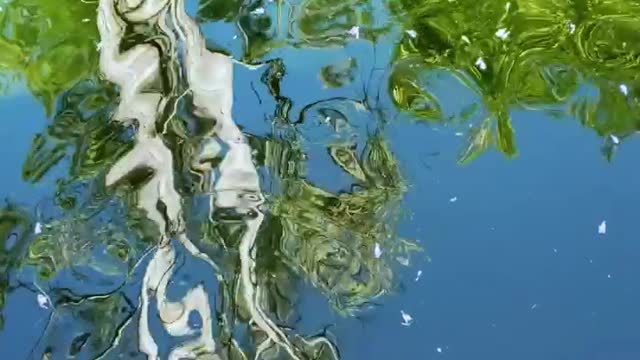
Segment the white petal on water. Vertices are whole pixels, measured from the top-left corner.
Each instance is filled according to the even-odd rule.
[[[353,26],[352,28],[347,31],[347,35],[348,34],[353,37],[357,39],[359,39],[360,34],[360,30],[359,26]]]
[[[454,196],[455,197],[453,197],[448,200],[452,203],[456,202],[458,199],[458,198]]]
[[[436,350],[438,353],[442,353],[442,351],[443,351],[441,347],[437,347]]]
[[[569,29],[569,33],[572,34],[575,32],[576,26],[575,24],[570,21],[567,22],[567,26]]]
[[[456,131],[455,136],[460,136],[458,137],[463,136],[463,133],[461,132],[457,132]]]
[[[413,317],[409,314],[401,310],[401,314],[402,320],[401,324],[404,326],[409,326],[411,325],[413,321]]]
[[[599,226],[598,227],[598,233],[601,234],[606,234],[607,227],[606,220],[603,220]]]
[[[617,145],[621,142],[620,141],[618,137],[612,134],[611,133],[610,137],[613,143]]]
[[[251,10],[251,14],[256,15],[261,15],[265,13],[265,9],[261,7],[259,7],[257,8],[252,11]]]
[[[487,66],[483,59],[484,58],[479,57],[476,61],[475,64],[480,70],[486,70]]]
[[[42,231],[42,226],[40,222],[36,222],[34,230],[34,233],[37,235],[41,233]]]
[[[415,280],[416,282],[420,280],[422,274],[422,270],[418,270],[416,275]]]
[[[507,29],[503,28],[501,28],[496,31],[495,36],[503,40],[504,40],[508,37],[510,33]]]
[[[627,85],[623,84],[620,84],[619,87],[620,92],[626,96],[627,94],[628,96],[628,89]]]
[[[470,44],[471,43],[469,38],[465,35],[463,35],[462,34],[461,39],[468,44]]]
[[[49,300],[47,296],[43,294],[39,293],[37,296],[37,301],[39,306],[44,309],[49,309]]]
[[[382,250],[379,244],[380,243],[376,243],[374,249],[374,254],[375,258],[380,258],[382,254]]]
[[[411,29],[410,30],[406,30],[406,33],[412,38],[416,38],[417,36],[417,32],[415,30]]]

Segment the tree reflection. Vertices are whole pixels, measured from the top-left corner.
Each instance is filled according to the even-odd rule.
[[[420,117],[434,121],[447,121],[440,112],[442,104],[432,92],[433,87],[417,81],[440,69],[451,74],[481,99],[481,122],[470,134],[469,144],[460,157],[462,164],[474,158],[492,143],[508,156],[516,154],[515,137],[509,113],[512,109],[521,108],[569,114],[602,136],[614,135],[622,139],[639,129],[637,91],[639,43],[629,37],[639,25],[640,8],[637,4],[620,1],[609,1],[582,3],[567,3],[541,0],[530,2],[505,0],[486,3],[479,7],[470,1],[432,1],[419,3],[403,1],[395,8],[397,16],[405,17],[404,26],[417,32],[415,37],[404,36],[396,51],[389,89],[397,106]],[[491,128],[495,128],[495,136],[491,135]]]
[[[296,282],[307,280],[323,292],[338,310],[351,313],[391,288],[392,267],[384,260],[374,258],[373,246],[376,242],[385,243],[391,252],[395,240],[386,222],[386,208],[398,202],[404,189],[395,160],[380,135],[372,135],[358,154],[353,146],[327,148],[337,165],[353,177],[358,186],[352,192],[336,194],[326,191],[306,180],[303,169],[306,158],[294,129],[291,137],[250,137],[250,143],[257,152],[252,157],[263,167],[269,169],[284,186],[266,205],[271,211],[257,238],[260,256],[251,260],[256,262],[255,282],[243,279],[242,263],[248,261],[244,237],[248,229],[237,222],[246,215],[230,213],[219,199],[202,221],[203,237],[198,243],[210,242],[208,253],[221,264],[238,264],[221,268],[218,277],[226,305],[221,306],[216,330],[229,358],[244,358],[245,345],[241,346],[235,334],[240,323],[252,324],[248,332],[256,346],[252,352],[265,358],[276,356],[279,352],[264,346],[266,336],[286,347],[288,342],[297,349],[292,354],[331,359],[337,356],[324,333],[305,337],[287,332],[285,340],[274,325],[259,325],[273,314],[279,323],[289,323],[295,310]],[[185,202],[211,192],[203,180],[219,170],[223,175],[234,162],[225,165],[225,154],[220,162],[210,162],[207,130],[196,137],[190,132],[193,117],[171,114],[154,127],[138,118],[136,124],[128,123],[123,116],[128,111],[145,111],[143,105],[127,110],[121,103],[129,104],[127,96],[151,96],[129,91],[127,82],[119,83],[121,97],[113,86],[98,77],[93,59],[78,79],[53,83],[42,100],[46,108],[60,94],[52,121],[45,132],[36,136],[24,164],[23,177],[30,182],[38,182],[63,160],[69,163],[68,176],[59,181],[54,205],[65,211],[56,217],[43,219],[43,232],[25,244],[29,255],[17,254],[8,269],[35,267],[40,277],[35,281],[44,283],[70,272],[80,280],[97,271],[101,279],[116,275],[128,277],[143,258],[148,239],[158,239],[165,228],[170,235],[180,227],[174,202],[162,201],[171,206],[164,209],[138,205],[145,202],[145,191],[168,168],[137,166],[133,154],[140,145],[140,134],[148,131],[149,141],[165,138],[175,159],[167,162],[187,166],[198,182],[180,180],[175,182]],[[111,351],[106,345],[121,346],[122,327],[132,324],[134,301],[122,292],[117,280],[113,288],[96,293],[87,288],[60,289],[44,287],[54,306],[45,336],[36,349],[47,357],[72,356],[85,352],[96,355]],[[277,61],[265,70],[263,78],[277,102],[276,114],[285,124],[289,116],[288,99],[280,94],[279,83],[283,76],[282,63]],[[142,27],[143,33],[125,33],[124,38],[127,47],[158,41],[158,47],[167,44],[157,30]],[[78,326],[82,317],[94,325],[74,334],[57,337],[59,322],[77,318]],[[177,97],[170,78],[164,84],[148,81],[154,92]],[[107,323],[96,311],[112,313],[119,308],[125,309],[121,319]],[[109,209],[110,197],[120,199],[125,211]],[[100,49],[107,52],[113,44],[103,37]],[[256,293],[248,298],[239,295],[255,285]],[[123,218],[124,223],[104,224],[110,217]],[[209,129],[219,137],[231,136],[216,128]],[[255,320],[260,308],[267,312],[263,320]],[[40,89],[29,85],[34,94],[40,96]],[[191,99],[196,104],[206,104],[195,98],[196,92]],[[15,66],[12,71],[26,73],[24,69]],[[159,283],[153,288],[159,291],[164,286]],[[149,279],[145,284],[165,280]],[[135,143],[132,138],[134,132],[138,133]],[[329,225],[329,234],[322,229]]]
[[[165,295],[157,315],[184,325],[185,312],[206,303],[215,312],[201,317],[213,325],[202,332],[215,337],[223,353],[201,336],[190,338],[189,349],[239,360],[251,354],[272,358],[284,353],[275,344],[293,356],[336,357],[326,332],[307,337],[284,329],[301,315],[296,307],[297,284],[309,282],[342,314],[353,315],[379,296],[392,291],[394,280],[392,257],[404,260],[419,247],[396,236],[393,225],[406,186],[395,158],[384,137],[384,122],[365,99],[331,98],[304,105],[296,121],[290,119],[295,96],[280,89],[287,70],[282,59],[265,59],[282,47],[340,47],[354,40],[346,31],[359,25],[363,40],[374,43],[384,34],[391,34],[395,25],[376,21],[381,16],[372,1],[244,2],[224,0],[200,1],[197,20],[235,23],[244,36],[242,61],[260,64],[261,80],[274,100],[272,131],[267,136],[241,132],[231,118],[230,73],[201,72],[201,67],[232,68],[228,59],[208,50],[195,25],[183,14],[158,12],[129,26],[113,19],[114,38],[100,43],[101,54],[111,52],[113,62],[131,60],[139,72],[126,73],[102,66],[107,79],[99,75],[94,3],[65,1],[65,6],[44,0],[13,0],[0,13],[0,68],[8,78],[20,76],[52,117],[45,131],[35,137],[23,165],[23,179],[37,184],[58,163],[68,164],[68,174],[56,184],[55,205],[64,211],[58,217],[44,218],[43,232],[31,237],[32,220],[11,204],[0,211],[0,307],[9,288],[8,274],[32,266],[43,283],[69,272],[82,278],[90,270],[111,281],[109,291],[78,293],[79,289],[50,289],[58,319],[77,318],[91,324],[54,350],[44,345],[55,343],[59,322],[51,322],[41,353],[74,355],[92,343],[91,356],[129,346],[122,338],[123,327],[134,327],[133,313]],[[510,114],[515,108],[571,115],[606,139],[623,140],[638,130],[638,63],[640,44],[634,36],[639,27],[640,5],[619,1],[568,3],[549,1],[496,1],[480,5],[470,1],[398,1],[386,4],[403,30],[389,65],[388,94],[396,108],[426,122],[474,123],[458,162],[469,163],[493,144],[509,157],[518,153]],[[141,300],[130,299],[113,276],[127,279],[144,261],[175,274],[180,246],[168,246],[172,237],[188,252],[211,265],[209,277],[216,279],[218,302],[211,304],[204,284],[187,292],[193,302],[167,300],[168,279],[149,271]],[[311,143],[318,144],[349,183],[346,188],[330,190],[313,181],[308,172]],[[351,57],[324,67],[318,75],[328,89],[339,89],[354,84],[360,59]],[[438,91],[438,78],[463,85],[471,102],[452,111]],[[169,31],[159,17],[171,15],[182,33]],[[272,192],[263,194],[258,182],[276,184]],[[146,249],[160,243],[152,261],[144,256]],[[104,314],[123,310],[117,321],[106,321]],[[382,246],[390,256],[376,257],[375,246]],[[190,45],[182,50],[175,45],[176,37]],[[145,62],[129,55],[144,50]],[[193,336],[176,326],[166,331]],[[607,140],[605,155],[612,155],[613,144]],[[184,70],[177,62],[181,55],[188,64]],[[140,15],[132,10],[124,17]]]

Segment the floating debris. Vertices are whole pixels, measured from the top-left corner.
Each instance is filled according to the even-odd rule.
[[[422,270],[418,270],[415,278],[415,282],[419,281],[422,275]]]
[[[380,243],[376,243],[374,249],[374,254],[375,258],[380,258],[382,254],[382,250],[379,244]]]
[[[628,95],[628,87],[624,84],[620,84],[619,87],[620,92],[626,96]]]
[[[353,26],[352,28],[347,31],[347,35],[348,34],[353,37],[357,39],[359,39],[360,34],[360,30],[359,26]]]
[[[613,143],[617,145],[620,143],[620,139],[616,136],[612,134],[611,133],[610,137]]]
[[[567,21],[567,26],[569,30],[569,33],[572,34],[574,33],[576,29],[576,25],[572,22],[571,21]]]
[[[261,15],[265,13],[265,9],[261,7],[259,7],[257,8],[252,11],[251,10],[251,14],[256,15]]]
[[[502,40],[507,40],[505,39],[509,36],[510,32],[504,28],[501,28],[496,31],[495,35]]]
[[[603,220],[599,226],[598,227],[598,233],[601,234],[606,234],[607,228],[606,220]]]
[[[417,32],[415,30],[411,29],[409,30],[404,31],[412,38],[416,38],[417,36]]]
[[[481,70],[486,70],[487,68],[487,66],[482,57],[480,57],[476,60],[475,65]]]
[[[412,322],[413,322],[413,318],[410,314],[406,313],[402,310],[401,311],[402,323],[400,323],[404,326],[411,326]]]
[[[44,309],[49,309],[49,299],[46,295],[39,293],[37,296],[37,300],[39,307],[43,308]]]
[[[37,235],[41,233],[42,231],[42,226],[40,222],[36,222],[34,229],[34,230],[35,235]]]
[[[437,347],[436,350],[436,352],[441,353],[443,352],[441,351],[443,351],[441,347]]]
[[[456,202],[458,199],[458,198],[454,196],[455,197],[453,197],[448,200],[452,203]]]

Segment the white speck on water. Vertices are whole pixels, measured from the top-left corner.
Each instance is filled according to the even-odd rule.
[[[438,353],[442,353],[442,351],[443,351],[441,347],[437,347],[436,350]]]
[[[92,20],[88,18],[83,18],[82,21],[84,23],[90,22]]]
[[[569,33],[572,34],[574,33],[576,28],[575,24],[570,21],[567,21],[567,26],[569,29]]]
[[[453,197],[448,200],[452,203],[456,202],[458,199],[458,198],[454,196],[455,197]]]
[[[481,70],[486,70],[487,66],[482,57],[480,57],[476,60],[475,65]]]
[[[598,227],[598,233],[601,234],[606,234],[607,228],[606,220],[603,220],[599,226]]]
[[[407,35],[411,37],[412,38],[416,38],[417,36],[417,32],[414,30],[412,29],[408,29],[410,30],[406,30]]]
[[[613,275],[609,274],[608,273],[607,278],[611,279],[613,277],[611,276]]]
[[[461,39],[468,44],[470,44],[471,43],[469,38],[465,35],[463,35],[462,34]]]
[[[460,137],[464,135],[463,134],[462,132],[456,132],[455,135],[456,136]]]
[[[415,280],[416,282],[420,280],[422,274],[422,270],[418,270],[416,275]]]
[[[353,37],[357,39],[359,39],[360,34],[360,30],[359,26],[353,26],[352,28],[347,31],[347,35],[348,34]]]
[[[401,257],[397,257],[396,259],[401,265],[405,266],[409,266],[409,258]]]
[[[619,87],[620,92],[626,96],[628,95],[628,89],[627,85],[623,84],[620,84]]]
[[[532,310],[536,309],[538,306],[538,304],[534,304],[529,308]]]
[[[402,320],[401,324],[404,326],[411,326],[412,322],[413,322],[413,318],[410,314],[406,313],[402,310],[401,309],[401,314]]]
[[[501,28],[496,31],[495,36],[501,39],[502,40],[504,40],[509,36],[510,32],[504,28]]]
[[[42,226],[40,222],[36,222],[34,229],[34,233],[37,235],[41,233],[42,231]]]
[[[558,252],[557,248],[553,248],[553,252],[555,253],[559,253]]]
[[[610,137],[613,143],[617,145],[621,142],[620,141],[618,137],[612,134],[611,133]]]
[[[259,7],[257,8],[252,11],[251,10],[251,14],[256,15],[261,15],[265,13],[265,9],[261,7]]]
[[[238,35],[234,35],[233,38],[233,39],[237,39],[238,37]]]
[[[382,254],[382,250],[379,243],[376,243],[374,247],[374,254],[375,258],[380,258]]]
[[[49,300],[47,296],[43,294],[39,293],[37,296],[37,300],[39,307],[43,308],[44,309],[49,309]]]

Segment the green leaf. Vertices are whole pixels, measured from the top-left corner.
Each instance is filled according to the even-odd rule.
[[[475,159],[486,150],[492,141],[491,123],[489,119],[485,119],[479,127],[473,128],[469,137],[465,148],[458,157],[458,164],[465,165],[469,163]]]

